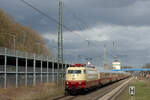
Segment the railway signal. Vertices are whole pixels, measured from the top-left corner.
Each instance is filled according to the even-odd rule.
[[[129,93],[131,96],[135,95],[135,86],[129,86]]]

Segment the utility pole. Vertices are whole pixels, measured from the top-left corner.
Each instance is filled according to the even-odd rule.
[[[114,41],[113,42],[114,54],[114,58],[113,56],[114,60],[117,60],[116,47],[116,45]]]
[[[104,69],[107,69],[105,68],[106,66],[106,44],[104,44]]]
[[[59,6],[58,19],[58,52],[57,61],[58,59],[57,64],[57,86],[59,86],[59,78],[60,76],[59,77],[60,65],[61,63],[63,69],[63,41],[62,28],[62,2],[63,1],[59,0]]]
[[[14,53],[15,55],[16,47],[16,36],[12,34],[8,33],[2,33],[0,34],[4,35],[8,36],[6,35],[12,36],[13,41],[13,45]]]
[[[61,52],[60,50],[61,54],[61,65],[62,69],[61,71],[62,85],[63,88],[64,84],[64,66],[63,62],[64,64],[63,53],[63,40],[62,27],[62,1],[60,0],[60,5],[59,3],[60,7],[60,33],[61,41],[60,39],[61,43]]]
[[[96,58],[97,62],[96,60],[97,64],[95,65],[100,66],[100,62],[99,64],[101,56],[97,56]]]
[[[16,39],[15,35],[12,35],[13,37],[14,49],[14,53],[16,50]]]

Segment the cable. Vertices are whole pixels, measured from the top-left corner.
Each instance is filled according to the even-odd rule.
[[[79,20],[79,22],[83,24],[85,29],[88,28],[89,28],[89,27],[85,21],[84,21],[79,17],[77,15],[75,11],[68,8],[70,7],[66,6],[66,4],[63,6],[68,9],[66,10],[70,10],[71,13],[72,11],[72,16],[78,20]]]
[[[46,17],[50,20],[56,23],[57,24],[58,24],[57,20],[54,18],[48,15],[42,11],[35,7],[30,3],[24,0],[19,0],[24,3],[33,9],[41,14]],[[75,32],[63,24],[61,24],[63,28],[71,32],[76,33],[76,36],[77,34],[80,38],[85,40],[83,37],[76,32]]]
[[[24,3],[33,9],[38,12],[42,15],[49,19],[50,20],[58,24],[57,20],[54,18],[48,15],[39,9],[35,7],[30,3],[24,0],[19,0]],[[76,32],[74,32],[74,31],[63,24],[61,24],[63,28],[64,28],[69,31],[74,33],[82,39],[86,41],[88,44],[88,48],[90,44],[91,46],[91,44],[90,40],[84,38]],[[79,22],[83,22],[82,23],[86,28],[88,28],[88,26],[85,22],[75,15],[73,16],[77,19],[81,21]],[[81,27],[80,28],[81,30]]]
[[[29,6],[41,14],[46,17],[50,20],[51,20],[56,23],[58,24],[57,20],[54,18],[50,16],[49,16],[42,11],[35,7],[30,3],[28,3],[28,2],[24,0],[19,0]],[[63,25],[62,26],[62,27],[68,30],[70,30],[67,26]]]

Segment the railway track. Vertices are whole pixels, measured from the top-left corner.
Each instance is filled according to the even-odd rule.
[[[106,91],[105,95],[103,95],[96,97],[97,98],[93,100],[115,100],[115,97],[119,95],[123,89],[124,89],[128,86],[127,82],[128,84],[131,79],[132,81],[132,78],[131,78],[127,80],[122,80],[124,81],[120,83],[122,84],[117,85],[119,86],[114,87],[110,90],[104,90]]]
[[[107,94],[111,91],[115,89],[117,87],[124,83],[124,82],[128,80],[129,79],[123,79],[125,80],[121,80],[117,82],[110,84],[104,86],[99,89],[95,90],[96,91],[91,91],[83,95],[76,95],[62,96],[57,98],[51,99],[54,100],[99,100],[99,98],[100,98]]]
[[[58,97],[51,100],[74,100],[72,99],[76,98],[76,96],[60,96],[62,97]]]

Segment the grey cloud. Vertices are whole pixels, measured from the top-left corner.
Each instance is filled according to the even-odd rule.
[[[148,25],[150,24],[149,17],[150,17],[149,8],[150,2],[145,0],[63,0],[64,5],[63,6],[63,23],[71,29],[75,30],[79,30],[79,27],[83,27],[81,28],[84,29],[85,25],[83,25],[81,21],[72,16],[74,14],[76,15],[90,27],[100,23],[104,24],[125,25],[138,25],[136,26]],[[57,23],[56,23],[52,21],[48,21],[48,19],[43,16],[39,14],[31,8],[24,4],[18,0],[1,0],[0,2],[1,8],[2,8],[7,12],[14,16],[15,20],[25,25],[33,27],[33,28],[41,33],[43,33],[53,30],[51,31],[56,31],[57,29]],[[58,11],[58,2],[55,0],[29,0],[25,0],[31,3],[36,7],[43,11],[54,18],[57,19]],[[47,22],[45,25],[41,24],[41,19],[45,19]],[[16,16],[19,16],[23,19],[20,19]],[[142,9],[144,10],[139,10]],[[142,12],[144,11],[145,13]]]
[[[149,57],[150,51],[149,40],[150,36],[149,33],[150,19],[149,21],[150,15],[149,11],[150,7],[150,1],[146,0],[63,0],[63,23],[73,31],[79,31],[81,36],[85,39],[88,37],[90,39],[92,38],[94,40],[90,40],[90,46],[88,48],[87,41],[83,40],[76,35],[67,35],[70,34],[75,34],[72,32],[67,32],[67,30],[63,29],[64,39],[64,52],[66,59],[70,60],[74,59],[79,60],[76,55],[84,55],[94,57],[98,56],[96,55],[101,56],[100,61],[102,66],[103,62],[103,48],[105,42],[107,44],[107,61],[110,63],[113,59],[112,55],[127,55],[126,57],[122,56],[119,57],[123,64],[127,63],[133,65],[131,64],[138,65],[143,64],[149,62]],[[4,11],[13,16],[16,21],[24,25],[29,26],[43,35],[45,33],[53,34],[57,35],[57,23],[50,20],[40,14],[18,0],[0,0],[0,6]],[[32,3],[36,7],[43,11],[50,16],[58,20],[58,0],[25,0]],[[48,45],[49,44],[51,48],[57,48],[57,42],[50,40],[46,40]],[[86,31],[88,35],[81,32],[95,27],[102,33],[98,35],[96,31]],[[98,41],[97,38],[102,38],[105,33],[109,38],[105,41],[104,40]],[[112,44],[114,40],[116,43],[116,51]],[[98,37],[92,37],[90,34],[97,36]],[[71,38],[72,40],[67,41]],[[112,27],[107,27],[110,25]],[[105,29],[101,27],[106,27]]]

